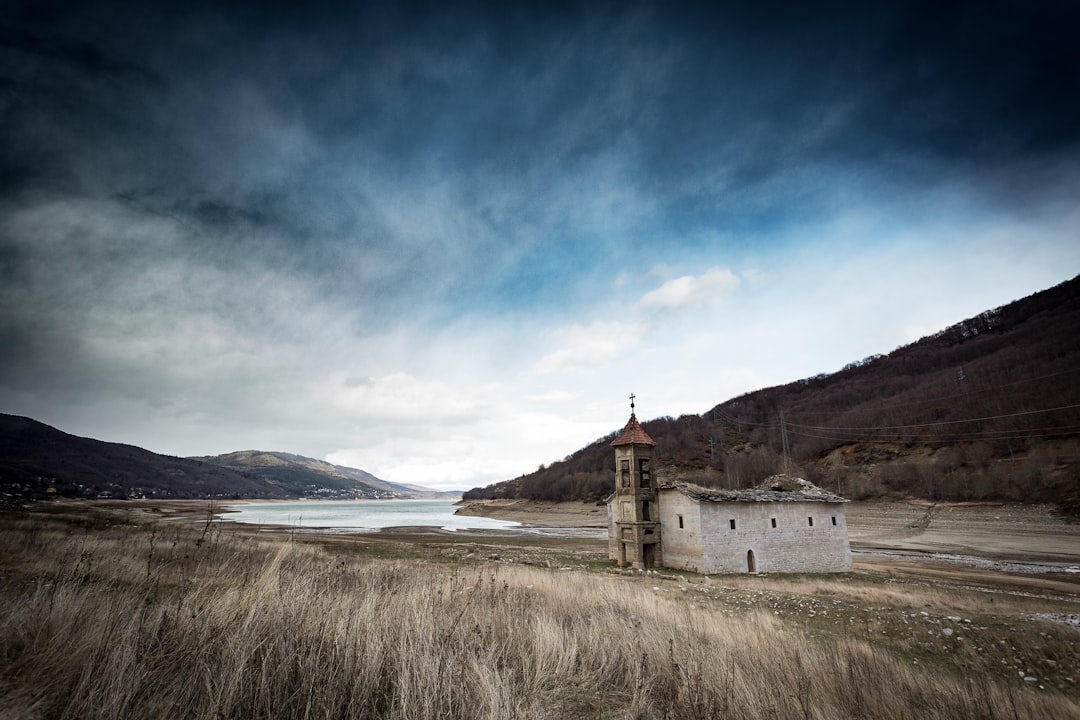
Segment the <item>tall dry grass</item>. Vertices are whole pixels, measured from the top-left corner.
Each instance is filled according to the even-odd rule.
[[[689,605],[623,578],[494,565],[469,568],[412,561],[373,561],[312,546],[175,526],[94,526],[79,528],[14,517],[0,532],[0,716],[15,718],[777,718],[1077,718],[1077,707],[1064,699],[1032,693],[985,679],[958,679],[922,673],[899,658],[855,640],[811,642],[764,611],[734,617]]]

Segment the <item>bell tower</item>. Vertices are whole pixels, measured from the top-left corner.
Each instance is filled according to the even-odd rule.
[[[621,566],[629,565],[638,569],[662,566],[659,514],[655,478],[653,474],[653,452],[655,444],[636,419],[634,397],[631,393],[631,415],[626,425],[611,444],[615,453],[615,493],[609,501],[609,556]]]

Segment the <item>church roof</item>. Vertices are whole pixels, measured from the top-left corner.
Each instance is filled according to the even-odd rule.
[[[632,413],[628,422],[616,438],[611,444],[612,447],[634,444],[639,444],[655,446],[655,441],[647,434],[638,421],[635,414]]]
[[[694,500],[713,502],[811,502],[842,503],[849,502],[845,498],[823,489],[806,480],[782,475],[776,475],[769,478],[757,488],[740,490],[726,490],[708,489],[685,483],[662,485],[660,489],[676,489]]]

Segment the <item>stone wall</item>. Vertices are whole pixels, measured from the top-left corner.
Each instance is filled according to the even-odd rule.
[[[838,503],[800,502],[777,502],[773,503],[703,503],[701,507],[704,538],[703,555],[706,572],[748,572],[749,566],[748,552],[752,552],[756,572],[835,572],[851,570],[851,557],[843,505]],[[730,528],[733,520],[736,528]]]
[[[697,572],[705,572],[702,549],[701,504],[676,490],[661,490],[658,494],[659,514],[662,531],[661,543],[665,567],[681,569]]]
[[[607,502],[606,511],[607,511],[608,541],[609,559],[613,561],[618,561],[618,532],[615,523],[616,516],[615,507],[615,499],[613,495]]]
[[[659,501],[663,532],[663,553],[665,566],[705,573],[786,572],[842,572],[851,570],[851,556],[843,504],[818,502],[726,502],[696,501],[675,489],[661,491]],[[678,526],[678,517],[682,515],[683,527]]]

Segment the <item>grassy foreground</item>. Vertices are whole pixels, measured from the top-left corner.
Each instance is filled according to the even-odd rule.
[[[718,586],[486,562],[372,558],[345,541],[326,546],[178,523],[107,520],[94,515],[6,513],[0,531],[0,718],[897,718],[1080,718],[1080,707],[1065,675],[1077,672],[1077,630],[1048,623],[1008,622],[1035,611],[1061,611],[1061,602],[1009,595],[994,598],[988,614],[986,597],[949,590],[827,578],[723,578]],[[1024,682],[1008,661],[1059,668],[1062,687]],[[967,614],[963,641],[924,620],[951,611]]]

